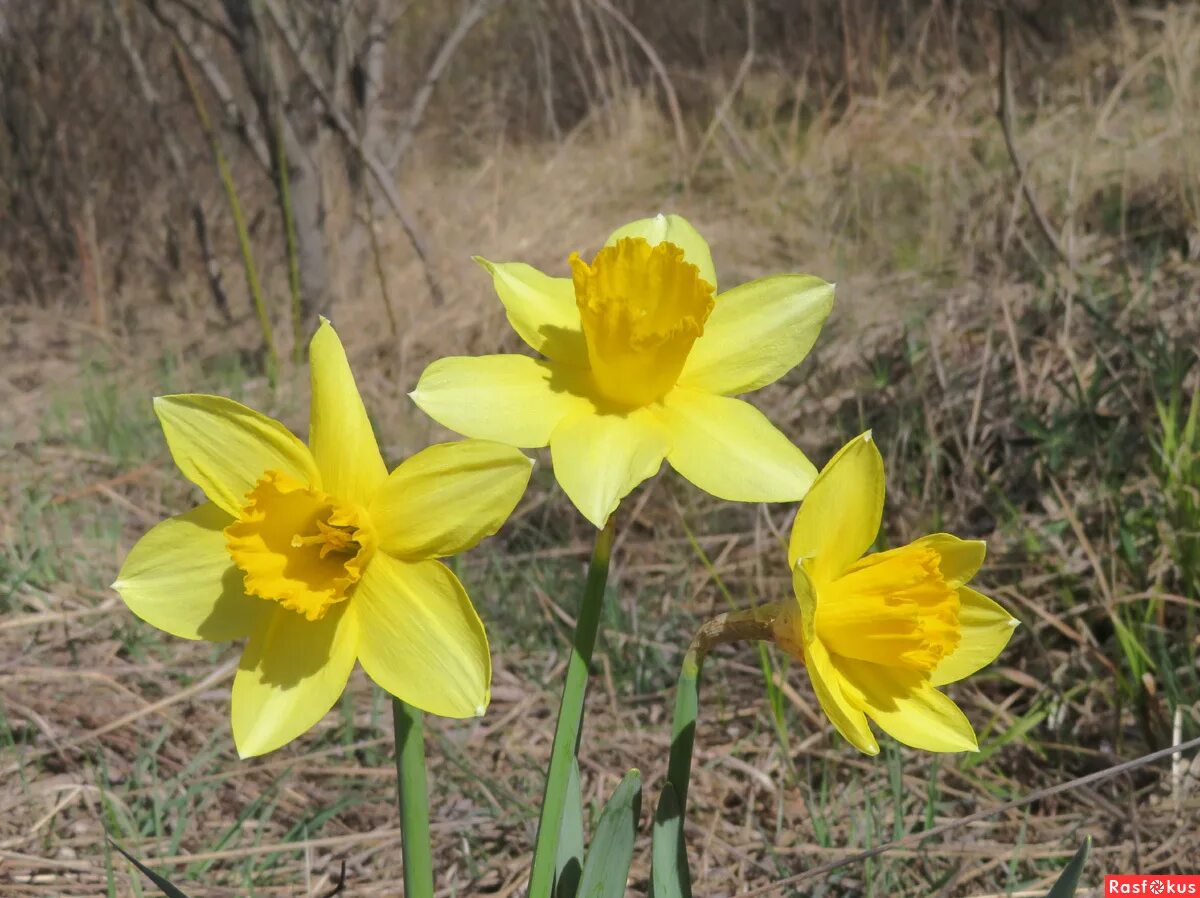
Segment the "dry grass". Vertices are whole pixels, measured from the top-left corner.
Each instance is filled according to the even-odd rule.
[[[451,133],[430,134],[409,169],[408,198],[422,213],[449,302],[439,310],[403,288],[423,282],[399,238],[384,234],[400,334],[387,334],[365,245],[344,247],[337,318],[389,458],[399,459],[438,435],[403,395],[436,355],[517,348],[469,252],[560,268],[569,250],[595,246],[615,223],[665,207],[687,214],[711,240],[725,285],[778,269],[807,269],[840,282],[836,315],[811,359],[761,396],[763,407],[816,460],[863,427],[873,426],[889,463],[888,544],[940,527],[990,541],[984,584],[1026,624],[996,667],[953,692],[982,734],[981,756],[935,758],[888,746],[879,760],[862,759],[829,734],[800,671],[777,666],[783,704],[773,718],[753,652],[722,652],[707,671],[689,835],[698,895],[732,895],[1198,733],[1200,682],[1194,479],[1173,480],[1158,402],[1198,389],[1200,17],[1192,8],[1128,17],[1039,72],[1017,68],[1018,139],[1039,198],[1073,264],[1055,263],[1024,209],[995,121],[993,75],[966,71],[823,110],[792,83],[765,75],[746,81],[702,153],[680,160],[672,128],[645,94],[630,94],[550,147],[497,139],[442,161]],[[0,382],[3,516],[0,520],[0,712],[0,881],[4,895],[138,894],[122,864],[108,882],[102,826],[200,895],[325,895],[345,862],[347,895],[395,895],[400,869],[385,705],[361,675],[317,731],[259,762],[238,762],[227,731],[231,649],[167,640],[132,618],[106,586],[131,542],[154,521],[184,507],[189,497],[156,436],[146,397],[179,387],[234,394],[300,428],[304,417],[303,371],[286,369],[276,392],[255,371],[253,323],[220,333],[199,299],[172,307],[128,289],[104,332],[80,324],[73,307],[11,309]],[[496,664],[493,708],[479,723],[435,723],[430,754],[442,894],[520,894],[588,534],[542,467],[512,526],[460,566],[492,634]],[[672,677],[691,629],[725,602],[686,536],[689,527],[725,588],[741,602],[785,595],[780,545],[790,509],[720,505],[665,474],[631,498],[617,550],[616,587],[589,704],[583,771],[586,805],[595,812],[627,767],[641,766],[653,797],[665,767]],[[1200,853],[1200,767],[1185,758],[1033,804],[796,888],[791,894],[1040,895],[1086,832],[1097,839],[1088,885],[1104,871],[1193,872]],[[634,892],[644,891],[649,860],[644,843],[634,866]],[[173,291],[199,298],[200,282]]]

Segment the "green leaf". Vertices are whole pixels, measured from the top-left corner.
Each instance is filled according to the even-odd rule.
[[[690,876],[683,838],[683,819],[675,789],[671,783],[666,783],[663,789],[656,812],[652,837],[652,898],[691,898]]]
[[[1091,837],[1087,836],[1048,894],[1046,898],[1073,898],[1078,887],[1080,877],[1087,860],[1091,846]]]
[[[167,898],[189,898],[184,892],[164,877],[158,874],[143,864],[109,837],[109,841],[115,849],[135,866],[160,889]]]
[[[629,771],[618,785],[602,812],[593,841],[587,854],[578,891],[578,898],[621,898],[625,893],[627,880],[632,858],[641,802],[641,778],[638,769]]]
[[[567,783],[565,799],[557,849],[554,892],[555,898],[575,898],[580,880],[584,851],[583,811],[579,766],[573,758]]]

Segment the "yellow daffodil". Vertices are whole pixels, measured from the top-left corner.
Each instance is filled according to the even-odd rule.
[[[428,366],[411,396],[417,405],[441,424],[468,436],[495,440],[526,449],[549,445],[556,478],[572,501],[592,523],[601,528],[625,494],[657,472],[664,458],[686,479],[719,498],[742,501],[794,501],[802,497],[816,474],[815,466],[755,408],[732,395],[756,390],[778,379],[807,355],[833,305],[833,286],[809,275],[767,276],[719,294],[709,246],[683,217],[662,215],[620,227],[590,263],[572,254],[570,278],[551,277],[523,263],[480,262],[489,272],[512,327],[543,359],[520,355],[444,358]]]
[[[276,749],[312,727],[339,699],[357,659],[376,684],[410,704],[445,717],[482,715],[490,697],[491,663],[485,631],[460,581],[437,558],[466,550],[499,528],[524,492],[532,462],[510,446],[471,440],[427,447],[388,474],[339,338],[324,320],[310,345],[312,395],[308,446],[278,422],[229,399],[199,394],[158,397],[154,404],[170,451],[180,471],[206,494],[207,503],[155,526],[132,548],[113,586],[135,614],[162,630],[182,638],[220,641],[249,637],[232,688],[232,729],[238,752],[245,758]]]
[[[882,458],[868,431],[844,446],[819,474],[797,514],[787,550],[796,598],[775,621],[776,640],[805,664],[819,703],[838,731],[861,752],[874,755],[880,750],[867,721],[868,717],[898,741],[917,748],[940,752],[975,751],[978,745],[972,726],[955,703],[936,688],[960,680],[993,661],[1009,640],[1018,622],[994,601],[965,585],[984,562],[985,543],[941,533],[925,536],[903,547],[864,556],[879,532],[886,485]]]

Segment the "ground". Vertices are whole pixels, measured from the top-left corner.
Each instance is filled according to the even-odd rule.
[[[383,225],[386,301],[360,233],[347,238],[334,317],[390,462],[448,435],[422,417],[405,395],[434,357],[519,348],[473,254],[531,262],[562,275],[570,251],[592,252],[617,224],[661,210],[684,213],[711,241],[722,287],[777,271],[808,271],[839,283],[835,312],[810,358],[754,400],[820,465],[850,436],[871,426],[889,467],[883,548],[940,528],[989,542],[981,584],[1024,624],[995,666],[951,690],[981,734],[978,755],[930,756],[884,741],[880,757],[865,759],[835,736],[819,712],[803,671],[773,651],[721,649],[705,671],[688,835],[697,894],[1041,895],[1086,835],[1095,840],[1085,886],[1105,872],[1200,872],[1200,767],[1186,754],[1037,800],[789,886],[773,882],[1196,736],[1199,732],[1200,440],[1196,407],[1200,318],[1196,182],[1200,19],[1174,7],[1079,44],[1020,95],[1013,135],[1056,248],[1036,226],[995,117],[995,74],[983,71],[854,100],[835,115],[807,116],[795,86],[765,77],[749,82],[732,108],[683,155],[654,98],[635,91],[553,145],[497,142],[467,158],[441,158],[447,134],[429,133],[407,170],[405,192],[422,217],[447,302],[434,308],[400,235]],[[305,432],[307,374],[285,357],[275,387],[264,374],[248,300],[231,328],[217,322],[198,278],[161,296],[129,289],[110,296],[106,327],[97,327],[74,299],[5,308],[0,428],[0,881],[5,895],[152,894],[105,845],[104,831],[195,895],[326,895],[345,868],[345,895],[396,894],[400,860],[388,704],[359,670],[339,706],[313,732],[263,759],[238,761],[229,735],[228,696],[237,649],[170,639],[134,618],[108,587],[128,547],[154,522],[185,509],[196,496],[172,467],[151,413],[150,396],[180,390],[231,394]],[[496,661],[492,708],[477,722],[430,721],[432,812],[440,894],[519,894],[523,887],[564,663],[592,533],[558,491],[543,451],[530,490],[503,533],[455,563],[487,624]],[[712,614],[788,594],[782,543],[795,508],[720,504],[665,471],[625,501],[582,745],[584,804],[593,818],[626,769],[637,765],[647,780],[644,835],[665,767],[674,676],[691,633]],[[645,892],[649,844],[641,840],[631,890]],[[283,280],[267,278],[273,308],[285,309]]]

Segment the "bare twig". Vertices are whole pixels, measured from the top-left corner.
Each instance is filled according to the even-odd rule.
[[[747,47],[730,87],[715,110],[711,121],[702,138],[687,176],[689,181],[694,177],[700,166],[707,150],[749,74],[755,58],[755,11],[754,0],[744,0],[747,35]]]
[[[1002,130],[1008,154],[1016,174],[1025,200],[1043,236],[1055,253],[1069,269],[1073,269],[1073,265],[1037,201],[1027,176],[1027,170],[1016,147],[1012,132],[1011,115],[1011,86],[1008,57],[1008,28],[1005,10],[1002,6],[997,11],[997,20],[999,32],[998,117]]]
[[[677,144],[682,157],[687,158],[688,152],[687,137],[680,106],[676,92],[665,65],[652,44],[627,16],[615,7],[607,0],[593,0],[595,6],[605,12],[621,26],[639,46],[661,82],[673,123]]]
[[[218,66],[208,54],[201,42],[185,31],[180,22],[165,13],[154,0],[143,0],[145,7],[173,36],[186,53],[192,64],[202,76],[223,110],[225,120],[230,124],[262,168],[269,173],[273,170],[271,157],[266,138],[245,115],[231,87]]]
[[[406,122],[396,141],[395,148],[387,162],[389,169],[395,169],[402,161],[408,152],[419,129],[436,85],[444,73],[460,44],[494,7],[499,6],[504,0],[477,0],[465,8],[451,31],[441,45],[411,103]]]
[[[204,209],[200,200],[190,188],[190,181],[183,151],[175,132],[165,121],[160,93],[151,80],[142,58],[135,45],[127,23],[116,0],[109,0],[110,12],[117,26],[118,39],[130,65],[143,98],[149,108],[153,120],[158,129],[176,180],[184,187],[189,197],[190,214],[213,301],[225,322],[232,322],[232,315],[223,284],[223,276],[220,265],[212,251]]]
[[[282,15],[275,0],[264,0],[263,5],[308,84],[317,95],[334,127],[345,141],[358,155],[378,185],[384,197],[399,221],[421,263],[434,306],[444,305],[444,293],[433,271],[428,251],[411,211],[402,200],[394,180],[381,161],[367,150],[358,133],[328,87],[313,69],[296,36]]]

